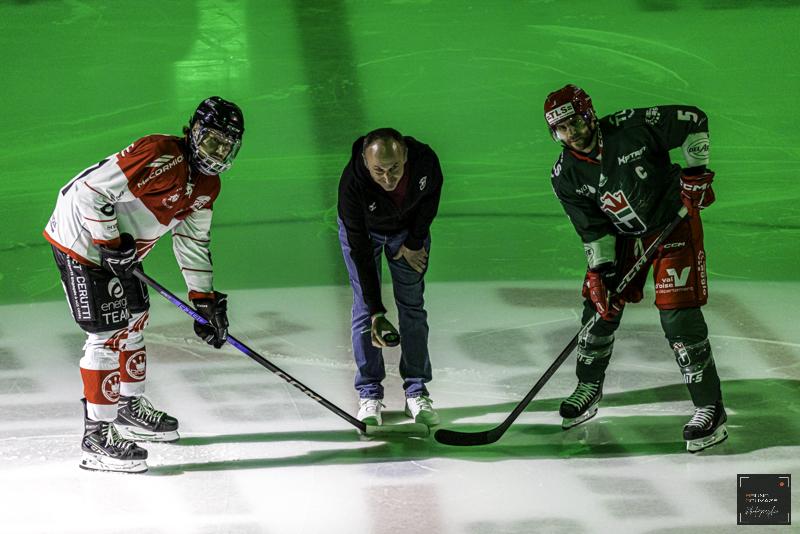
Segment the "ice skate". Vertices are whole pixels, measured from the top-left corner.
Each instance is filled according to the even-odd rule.
[[[361,398],[359,401],[359,410],[357,415],[357,419],[368,425],[379,426],[382,424],[381,408],[384,406],[380,399],[375,399]]]
[[[406,399],[405,414],[409,417],[413,418],[416,423],[421,423],[431,427],[439,424],[440,420],[438,413],[432,408],[432,400],[427,396],[422,395],[417,397],[410,397]]]
[[[85,430],[81,445],[83,452],[79,466],[84,469],[90,470],[138,473],[146,471],[148,467],[145,461],[149,455],[146,450],[138,446],[132,441],[122,438],[112,422],[96,421],[85,419]]]
[[[693,453],[701,451],[724,441],[728,438],[728,433],[725,424],[727,416],[721,401],[715,404],[695,408],[695,412],[692,418],[683,428],[683,435],[686,442],[688,452]]]
[[[602,381],[596,382],[579,382],[574,392],[561,403],[559,412],[562,417],[562,429],[566,430],[578,425],[590,419],[596,415],[598,410],[598,404],[602,397]]]
[[[120,396],[117,417],[114,423],[123,438],[135,441],[170,442],[179,440],[178,427],[178,420],[162,411],[157,411],[145,396],[133,397]]]

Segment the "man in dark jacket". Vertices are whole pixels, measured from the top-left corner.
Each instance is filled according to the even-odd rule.
[[[424,308],[424,276],[427,270],[430,247],[430,226],[437,213],[443,180],[438,158],[430,147],[391,128],[381,128],[357,139],[353,145],[351,157],[340,179],[338,197],[339,237],[353,292],[352,323],[352,342],[357,368],[355,386],[360,398],[358,418],[368,424],[380,425],[385,371],[382,348],[400,343],[401,349],[400,374],[403,379],[406,401],[405,412],[417,422],[433,425],[438,424],[439,417],[432,407],[426,384],[432,377],[427,341],[428,335],[427,314]],[[380,277],[382,252],[386,253],[398,312],[400,332],[385,318],[386,309],[381,300]]]
[[[603,382],[625,303],[641,301],[649,265],[653,268],[656,306],[659,310],[662,328],[672,349],[695,407],[694,417],[682,429],[689,452],[696,452],[727,439],[721,388],[701,307],[706,303],[708,295],[703,230],[699,212],[715,200],[711,184],[715,174],[706,167],[709,160],[708,117],[695,106],[669,105],[640,109],[627,109],[598,119],[588,95],[575,85],[568,85],[548,95],[544,105],[545,118],[554,138],[563,148],[551,174],[553,189],[582,241],[588,264],[583,290],[584,303],[583,324],[597,312],[602,317],[579,343],[577,365],[578,387],[560,406],[564,430],[592,418],[602,397]],[[610,294],[618,280],[677,214],[683,203],[690,213],[670,235],[651,261],[627,286],[621,295]],[[686,164],[683,169],[670,161],[669,150],[681,148]]]

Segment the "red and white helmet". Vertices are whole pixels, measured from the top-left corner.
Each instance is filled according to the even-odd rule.
[[[596,118],[596,114],[590,96],[582,89],[572,84],[569,84],[549,94],[546,99],[544,105],[544,115],[549,128],[555,140],[559,140],[556,134],[555,127],[560,123],[576,114],[580,115],[589,126],[593,129]]]

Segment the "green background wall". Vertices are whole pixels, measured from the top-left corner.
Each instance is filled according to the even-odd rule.
[[[217,287],[222,289],[347,284],[335,231],[336,185],[354,138],[373,127],[393,126],[430,144],[440,154],[446,181],[439,216],[434,225],[430,281],[579,279],[583,271],[582,247],[549,187],[549,172],[559,150],[545,129],[541,109],[546,93],[571,81],[585,87],[601,115],[624,108],[676,103],[697,104],[709,114],[718,203],[704,213],[711,280],[797,280],[800,230],[800,168],[798,3],[789,1],[671,0],[519,1],[211,1],[67,2],[32,0],[0,3],[2,127],[0,131],[0,217],[0,303],[61,299],[62,293],[49,246],[40,235],[61,186],[84,168],[149,133],[177,133],[201,99],[214,93],[239,103],[245,113],[247,130],[243,148],[232,170],[223,177],[222,197],[215,207],[213,243]],[[147,259],[147,271],[177,290],[182,286],[167,236]]]

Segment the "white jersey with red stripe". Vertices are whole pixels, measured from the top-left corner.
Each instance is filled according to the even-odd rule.
[[[212,206],[220,191],[220,177],[204,175],[190,168],[186,143],[183,138],[165,135],[150,135],[139,139],[123,150],[82,171],[59,191],[56,207],[44,231],[45,238],[62,251],[84,264],[100,266],[99,246],[114,241],[124,231],[136,239],[139,259],[143,259],[162,235],[171,230],[175,256],[190,292],[209,293],[213,288],[211,255],[209,251]]]

